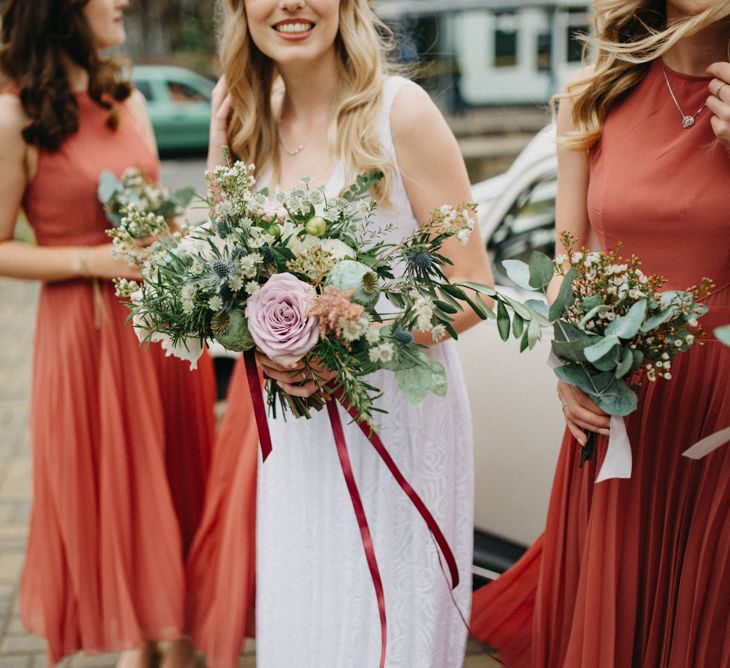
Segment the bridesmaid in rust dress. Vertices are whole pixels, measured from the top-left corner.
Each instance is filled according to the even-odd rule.
[[[46,638],[51,665],[80,650],[90,653],[128,650],[119,663],[126,668],[150,666],[153,640],[173,641],[162,666],[193,666],[193,651],[183,638],[185,599],[184,558],[200,519],[213,430],[214,387],[210,359],[203,358],[198,373],[190,373],[185,363],[166,359],[158,346],[141,350],[132,328],[126,322],[128,311],[115,296],[111,277],[136,275],[135,269],[114,258],[104,230],[109,226],[95,192],[100,173],[107,168],[119,174],[135,166],[158,178],[159,163],[142,96],[120,78],[118,66],[98,55],[98,49],[118,46],[124,39],[123,11],[128,0],[9,0],[3,4],[1,68],[12,84],[0,97],[0,275],[42,281],[35,342],[31,419],[33,466],[33,510],[21,596],[22,621],[30,631]],[[37,246],[13,242],[13,228],[21,206],[36,234]]]
[[[730,427],[730,350],[713,337],[713,329],[730,321],[730,65],[727,61],[730,38],[730,3],[717,1],[615,2],[596,0],[597,62],[562,96],[558,118],[559,150],[558,228],[574,233],[580,244],[589,245],[592,232],[605,250],[622,243],[624,253],[639,255],[645,271],[666,276],[669,288],[684,289],[710,276],[717,286],[706,301],[710,312],[703,318],[704,342],[673,362],[672,380],[643,384],[638,410],[626,420],[634,461],[632,479],[594,483],[607,446],[605,436],[599,436],[597,454],[582,470],[577,465],[579,445],[586,439],[584,429],[605,433],[609,419],[577,389],[560,383],[558,389],[568,425],[556,473],[545,533],[514,568],[475,595],[472,624],[477,636],[497,649],[506,666],[544,668],[727,668],[730,660],[730,443],[695,461],[681,454],[698,440]]]

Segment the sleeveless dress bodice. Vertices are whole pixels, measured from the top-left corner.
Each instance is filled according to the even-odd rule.
[[[120,176],[126,169],[134,167],[143,170],[155,183],[159,177],[159,162],[137,122],[129,105],[124,105],[119,127],[115,130],[107,126],[109,111],[101,107],[86,93],[78,93],[79,130],[66,139],[56,153],[40,149],[36,173],[26,190],[23,206],[40,245],[55,246],[76,246],[102,244],[110,241],[105,231],[110,226],[97,195],[99,177],[104,170],[109,170]]]
[[[662,275],[667,279],[666,289],[685,289],[708,277],[714,281],[717,295],[710,298],[715,307],[704,321],[705,329],[730,322],[730,189],[730,157],[727,150],[715,137],[710,122],[711,112],[706,107],[696,118],[696,125],[688,129],[681,127],[682,116],[673,101],[662,72],[662,63],[658,60],[652,63],[644,79],[631,94],[607,116],[600,141],[590,153],[590,182],[588,201],[590,223],[605,251],[621,243],[625,253],[638,255],[646,273]],[[707,79],[681,74],[665,68],[670,85],[683,110],[692,113],[701,107],[708,95]]]

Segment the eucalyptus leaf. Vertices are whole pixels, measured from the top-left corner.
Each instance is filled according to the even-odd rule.
[[[428,364],[418,364],[410,368],[395,371],[396,383],[405,396],[411,403],[416,404],[422,402],[432,387],[432,379],[433,373],[432,366]]]
[[[510,329],[511,327],[509,314],[503,302],[499,300],[497,310],[497,325],[500,337],[505,342],[509,339]]]
[[[630,348],[626,348],[624,351],[620,361],[616,368],[615,373],[615,377],[619,379],[626,375],[630,371],[632,367],[634,358],[632,350]]]
[[[534,251],[531,255],[529,261],[529,287],[539,290],[548,285],[551,281],[554,274],[554,266],[552,261],[546,254],[539,251]]]
[[[169,220],[175,217],[178,209],[174,202],[170,200],[164,200],[160,206],[159,213],[164,219]]]
[[[634,368],[639,368],[643,363],[645,358],[645,354],[641,350],[635,349],[633,351],[632,349],[633,365]]]
[[[587,297],[581,301],[580,306],[580,310],[585,313],[590,311],[598,306],[605,305],[602,296],[597,294],[595,294]]]
[[[549,309],[548,305],[545,301],[537,299],[530,299],[525,301],[524,305],[528,308],[541,316],[544,320],[546,326],[551,324],[549,317]]]
[[[597,315],[602,312],[610,311],[612,307],[604,305],[599,305],[592,309],[581,318],[580,322],[580,326],[583,327],[592,319]]]
[[[515,284],[524,289],[533,291],[534,289],[530,284],[530,270],[527,264],[518,260],[504,260],[502,264],[508,276]]]
[[[571,363],[567,363],[554,369],[554,372],[560,379],[573,385],[593,398],[597,397],[611,387],[615,380],[613,373],[604,372],[600,373],[589,373],[589,368],[578,364]]]
[[[594,368],[603,372],[610,372],[614,375],[616,366],[620,363],[620,346],[616,346],[606,355],[592,362],[591,363]]]
[[[606,327],[605,332],[608,335],[614,335],[622,339],[628,340],[635,336],[640,330],[645,317],[648,306],[648,302],[645,298],[634,303],[625,315],[615,319]]]
[[[586,359],[590,362],[595,362],[611,352],[615,346],[619,345],[620,341],[618,337],[614,335],[610,335],[602,338],[597,342],[592,345],[585,348],[584,352]]]
[[[675,308],[669,308],[647,319],[641,326],[641,332],[649,332],[672,319],[676,314]]]
[[[178,190],[173,193],[170,198],[176,206],[183,210],[187,208],[192,201],[196,194],[195,190],[189,186]]]
[[[596,404],[603,410],[610,415],[615,416],[624,416],[628,415],[636,410],[638,405],[638,398],[635,392],[633,391],[621,380],[614,379],[613,383],[596,397]]]
[[[571,323],[560,320],[554,323],[553,328],[555,341],[575,341],[585,337],[590,336],[595,343],[599,337],[589,334]]]
[[[445,369],[441,363],[433,362],[431,366],[431,392],[437,396],[442,397],[446,396],[448,389],[448,381]]]
[[[557,296],[555,300],[551,305],[549,311],[548,316],[551,321],[555,321],[573,304],[575,297],[572,289],[572,285],[577,275],[576,270],[572,267],[564,277]]]
[[[506,304],[510,306],[516,314],[518,314],[526,320],[531,319],[532,315],[531,311],[524,305],[520,302],[509,297],[503,294],[502,298]]]
[[[593,345],[595,339],[588,337],[583,337],[573,341],[560,341],[554,339],[551,343],[553,353],[561,360],[570,360],[575,362],[584,363],[587,361],[584,353],[585,348]]]
[[[100,176],[97,190],[97,194],[100,201],[107,204],[114,196],[118,192],[123,191],[123,186],[114,173],[109,170],[104,170]]]

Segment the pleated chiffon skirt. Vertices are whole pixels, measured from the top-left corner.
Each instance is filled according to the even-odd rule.
[[[73,281],[44,286],[40,296],[32,386],[31,431],[33,466],[33,503],[29,541],[21,588],[22,621],[30,631],[47,639],[50,664],[81,650],[90,654],[138,648],[144,640],[175,640],[184,632],[185,583],[184,556],[200,521],[213,438],[214,377],[209,357],[202,358],[199,371],[193,373],[180,361],[166,358],[159,345],[141,349],[131,326],[126,321],[129,311],[119,301],[111,284]]]
[[[639,410],[625,420],[634,458],[632,479],[594,483],[606,449],[606,438],[599,438],[596,458],[582,469],[578,468],[578,443],[566,432],[556,472],[545,532],[516,566],[474,595],[472,627],[478,637],[498,649],[503,661],[510,668],[726,668],[730,660],[730,443],[698,461],[683,458],[682,452],[702,438],[730,426],[730,349],[713,338],[673,361],[672,380],[645,384],[640,391]],[[730,321],[727,286],[708,299],[711,311],[703,324],[707,330]]]

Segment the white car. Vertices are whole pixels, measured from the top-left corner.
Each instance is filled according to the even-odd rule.
[[[501,342],[494,322],[484,322],[463,334],[458,343],[470,398],[474,423],[476,479],[475,534],[475,575],[491,578],[509,566],[542,531],[550,489],[564,424],[559,402],[555,394],[556,378],[548,366],[549,340],[540,341],[534,350],[520,354],[517,339]],[[527,259],[535,248],[552,255],[554,243],[556,176],[557,168],[555,130],[552,126],[540,132],[522,152],[506,172],[473,186],[473,196],[479,207],[479,221],[498,285],[520,299],[534,298],[535,294],[521,291],[509,281],[500,262],[506,259]]]

